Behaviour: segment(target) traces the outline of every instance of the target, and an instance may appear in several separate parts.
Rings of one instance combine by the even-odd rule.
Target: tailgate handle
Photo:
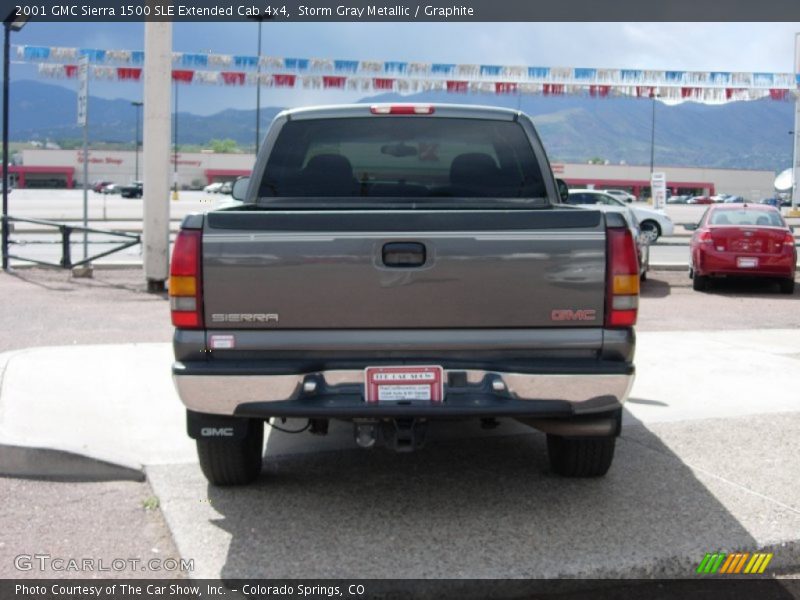
[[[387,243],[383,246],[382,255],[384,265],[388,267],[416,267],[421,266],[425,263],[426,257],[426,250],[424,244],[416,242],[394,242],[392,243]]]

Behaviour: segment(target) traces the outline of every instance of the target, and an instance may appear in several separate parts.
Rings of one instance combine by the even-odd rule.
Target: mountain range
[[[766,99],[715,105],[687,102],[674,105],[655,103],[655,160],[657,165],[781,170],[791,164],[794,104]],[[557,97],[508,95],[450,94],[442,92],[424,92],[411,95],[383,94],[365,98],[360,102],[437,102],[503,106],[522,110],[532,116],[552,161],[583,162],[598,158],[614,163],[649,164],[653,121],[653,101],[621,97],[599,99],[582,96],[561,96]],[[12,141],[79,139],[82,134],[76,123],[76,93],[64,87],[33,81],[13,81],[10,102],[11,117],[10,136]],[[228,109],[208,116],[179,112],[179,144],[204,144],[213,139],[231,138],[246,148],[253,142],[255,110]],[[89,136],[92,141],[132,143],[135,138],[136,113],[128,100],[91,97]],[[262,133],[282,107],[261,107]]]

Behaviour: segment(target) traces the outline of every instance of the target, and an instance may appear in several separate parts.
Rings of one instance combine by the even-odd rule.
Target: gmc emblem
[[[224,427],[220,428],[208,427],[203,427],[200,432],[201,436],[206,437],[234,437],[234,431],[232,427]]]
[[[551,311],[551,321],[592,321],[596,320],[596,310],[590,309],[581,309],[577,310],[567,309],[557,309]]]

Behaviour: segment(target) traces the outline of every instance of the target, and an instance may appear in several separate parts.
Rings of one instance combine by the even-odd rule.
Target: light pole
[[[793,137],[794,142],[793,146],[792,163],[791,200],[791,208],[788,215],[792,217],[796,217],[800,216],[800,198],[798,198],[798,177],[800,174],[800,168],[798,168],[798,160],[800,160],[800,97],[795,96],[794,102],[795,106]],[[795,51],[794,70],[795,79],[800,72],[800,33],[796,33],[794,51]]]
[[[654,171],[654,158],[655,146],[654,142],[655,138],[656,109],[656,100],[660,95],[652,91],[651,95],[652,103],[651,133],[651,141],[650,164],[650,170],[651,178]]]
[[[174,98],[173,138],[173,173],[174,185],[172,199],[177,200],[179,199],[178,192],[178,176],[177,172],[178,164],[178,95],[179,83],[178,79],[175,79],[174,84],[175,89]]]
[[[143,102],[139,101],[132,101],[131,105],[135,107],[136,113],[135,145],[135,174],[134,181],[139,181],[139,157],[140,137],[139,133],[140,129],[140,115]]]
[[[257,51],[258,63],[257,61],[256,72],[257,79],[256,86],[256,119],[255,142],[255,153],[258,153],[260,141],[260,109],[261,71],[262,39],[262,22],[271,16],[260,14],[247,17],[258,22]]]
[[[2,166],[3,172],[2,177],[3,181],[2,198],[2,270],[8,270],[8,254],[9,238],[8,207],[9,175],[8,171],[9,159],[9,152],[8,147],[9,139],[9,87],[10,57],[10,31],[21,31],[29,17],[16,17],[15,10],[11,10],[4,19],[3,86],[2,96],[3,100],[2,127]]]

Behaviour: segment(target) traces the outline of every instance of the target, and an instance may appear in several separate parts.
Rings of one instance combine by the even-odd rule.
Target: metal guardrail
[[[61,259],[58,263],[39,260],[12,254],[5,248],[7,258],[19,260],[47,266],[69,269],[87,264],[95,260],[126,249],[141,243],[141,235],[133,233],[69,225],[53,221],[38,219],[4,216],[2,220],[4,229],[8,228],[9,234],[13,233],[10,224],[14,222],[30,223],[55,228],[60,232],[61,240],[49,242],[22,242],[26,243],[44,243],[61,244],[62,254]],[[74,232],[83,233],[92,233],[122,238],[129,241],[119,242],[118,246],[110,250],[89,256],[77,262],[72,262],[71,251],[71,237]],[[8,244],[20,244],[19,241],[12,240],[9,235]],[[113,241],[101,243],[118,243]]]

